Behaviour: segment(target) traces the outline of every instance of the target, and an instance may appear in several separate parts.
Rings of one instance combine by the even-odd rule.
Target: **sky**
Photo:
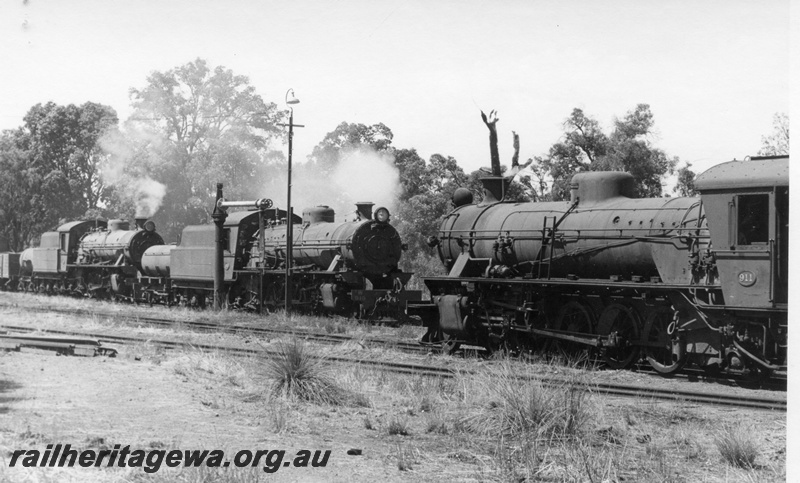
[[[614,122],[640,103],[650,104],[656,128],[653,144],[700,172],[720,162],[757,154],[762,136],[771,133],[774,113],[789,111],[789,0],[753,1],[577,1],[493,0],[371,1],[139,0],[19,0],[0,4],[0,130],[19,127],[26,112],[36,103],[79,104],[90,101],[112,106],[123,120],[131,114],[129,88],[143,88],[150,72],[170,69],[200,58],[248,77],[259,95],[283,108],[287,89],[292,88],[301,103],[295,106],[295,122],[306,126],[295,131],[293,159],[302,163],[324,136],[342,122],[386,125],[393,131],[395,148],[415,148],[426,159],[436,153],[455,157],[467,172],[489,164],[488,131],[480,119],[480,110],[497,110],[501,162],[511,164],[513,130],[521,135],[521,160],[543,154],[563,135],[562,123],[576,107],[598,120],[608,133]]]

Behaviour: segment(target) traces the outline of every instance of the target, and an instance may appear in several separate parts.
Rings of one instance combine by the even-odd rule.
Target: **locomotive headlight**
[[[375,211],[374,218],[375,220],[379,222],[384,223],[388,222],[390,218],[390,214],[387,208],[381,207]]]

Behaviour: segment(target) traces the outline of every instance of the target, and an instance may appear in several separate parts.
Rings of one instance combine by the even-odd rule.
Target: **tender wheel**
[[[584,304],[577,301],[570,301],[563,306],[559,312],[557,319],[556,326],[557,330],[589,334],[594,333],[594,317],[590,308]],[[587,351],[588,346],[572,342],[559,340],[555,339],[553,343],[554,350],[569,356],[574,356]]]
[[[673,314],[671,309],[667,307],[659,307],[653,311],[647,316],[647,320],[644,327],[644,340],[651,344],[658,344],[658,347],[648,345],[645,349],[645,355],[648,362],[653,369],[659,373],[665,375],[673,374],[682,369],[685,364],[687,358],[685,352],[681,351],[682,355],[678,358],[673,354],[673,342],[667,331],[672,319]]]
[[[621,346],[605,348],[603,354],[606,364],[610,367],[616,369],[627,369],[639,358],[639,348],[631,343],[639,339],[640,325],[640,319],[634,310],[624,305],[615,303],[606,307],[602,314],[598,323],[598,333],[603,336],[616,332],[621,339]]]

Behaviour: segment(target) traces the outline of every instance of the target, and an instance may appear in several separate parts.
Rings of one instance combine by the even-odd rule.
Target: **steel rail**
[[[787,411],[788,407],[785,399],[740,395],[735,395],[703,391],[689,391],[638,386],[628,384],[592,383],[576,382],[563,377],[518,375],[519,380],[534,381],[550,387],[571,387],[602,395],[665,401],[677,401],[740,408]],[[182,348],[192,350],[217,351],[239,356],[252,356],[273,358],[279,355],[278,351],[267,349],[250,349],[212,344],[203,344],[104,334],[44,329],[6,325],[0,325],[2,329],[13,330],[25,333],[40,331],[54,334],[92,337],[104,342],[128,344],[138,342],[154,344],[169,349]],[[335,356],[322,356],[319,360],[340,363],[366,365],[378,369],[398,373],[446,378],[453,378],[460,374],[477,375],[480,371],[470,370],[457,371],[444,367],[406,363],[378,361]]]
[[[418,342],[409,342],[373,337],[360,338],[346,335],[321,333],[308,330],[261,327],[253,327],[237,325],[224,325],[212,322],[206,322],[147,316],[133,316],[108,312],[82,309],[63,309],[48,307],[24,307],[0,304],[0,308],[22,308],[28,311],[47,312],[70,315],[93,316],[112,318],[118,321],[164,326],[168,327],[182,325],[199,331],[220,332],[235,334],[272,335],[288,335],[318,342],[330,343],[362,342],[395,348],[409,352],[429,352],[428,348],[420,346]]]
[[[5,304],[0,304],[0,308],[19,308],[39,312],[50,312],[71,315],[87,315],[121,319],[128,322],[168,327],[182,325],[201,332],[223,332],[233,334],[269,335],[274,334],[299,337],[305,340],[324,343],[339,344],[354,342],[380,345],[412,354],[429,353],[436,349],[431,345],[421,345],[417,342],[409,342],[372,337],[366,338],[354,337],[346,335],[322,333],[307,330],[225,325],[209,322],[190,321],[144,316],[133,316],[83,309],[63,309],[48,307],[22,307]],[[768,381],[753,381],[745,377],[709,375],[701,370],[684,369],[682,372],[666,376],[656,373],[648,364],[637,364],[637,372],[662,379],[679,379],[688,382],[700,382],[720,384],[730,386],[735,385],[748,389],[759,389],[786,392],[787,380],[784,374],[775,375]]]

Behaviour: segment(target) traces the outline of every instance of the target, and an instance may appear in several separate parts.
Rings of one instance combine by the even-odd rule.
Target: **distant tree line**
[[[132,218],[138,215],[153,217],[166,241],[175,241],[184,226],[209,222],[216,182],[223,182],[229,199],[249,199],[264,196],[261,180],[286,169],[284,124],[289,114],[261,98],[247,78],[222,67],[210,68],[202,58],[164,72],[153,72],[142,87],[129,90],[134,113],[121,124],[114,109],[97,103],[62,106],[51,103],[33,105],[19,128],[0,133],[0,235],[11,250],[19,250],[36,243],[40,234],[68,220],[103,218]],[[662,196],[665,176],[677,175],[677,194],[692,196],[694,175],[688,164],[676,170],[680,160],[653,146],[654,116],[647,104],[640,104],[613,123],[611,132],[604,132],[599,122],[577,108],[563,121],[563,134],[544,155],[530,157],[521,166],[513,159],[511,170],[502,165],[503,172],[516,174],[507,197],[519,201],[561,200],[569,196],[569,180],[578,171],[622,170],[634,175],[639,196]],[[480,177],[487,175],[485,168],[466,173],[454,157],[437,153],[424,160],[414,148],[394,147],[392,129],[381,123],[371,125],[343,122],[323,138],[308,157],[308,163],[322,176],[333,171],[345,150],[364,147],[392,158],[399,175],[400,188],[393,221],[409,247],[403,268],[424,275],[440,270],[424,240],[435,233],[444,215],[452,209],[451,198],[457,187],[469,187],[480,200]],[[761,154],[788,152],[788,115],[776,115],[775,133],[764,138]]]

